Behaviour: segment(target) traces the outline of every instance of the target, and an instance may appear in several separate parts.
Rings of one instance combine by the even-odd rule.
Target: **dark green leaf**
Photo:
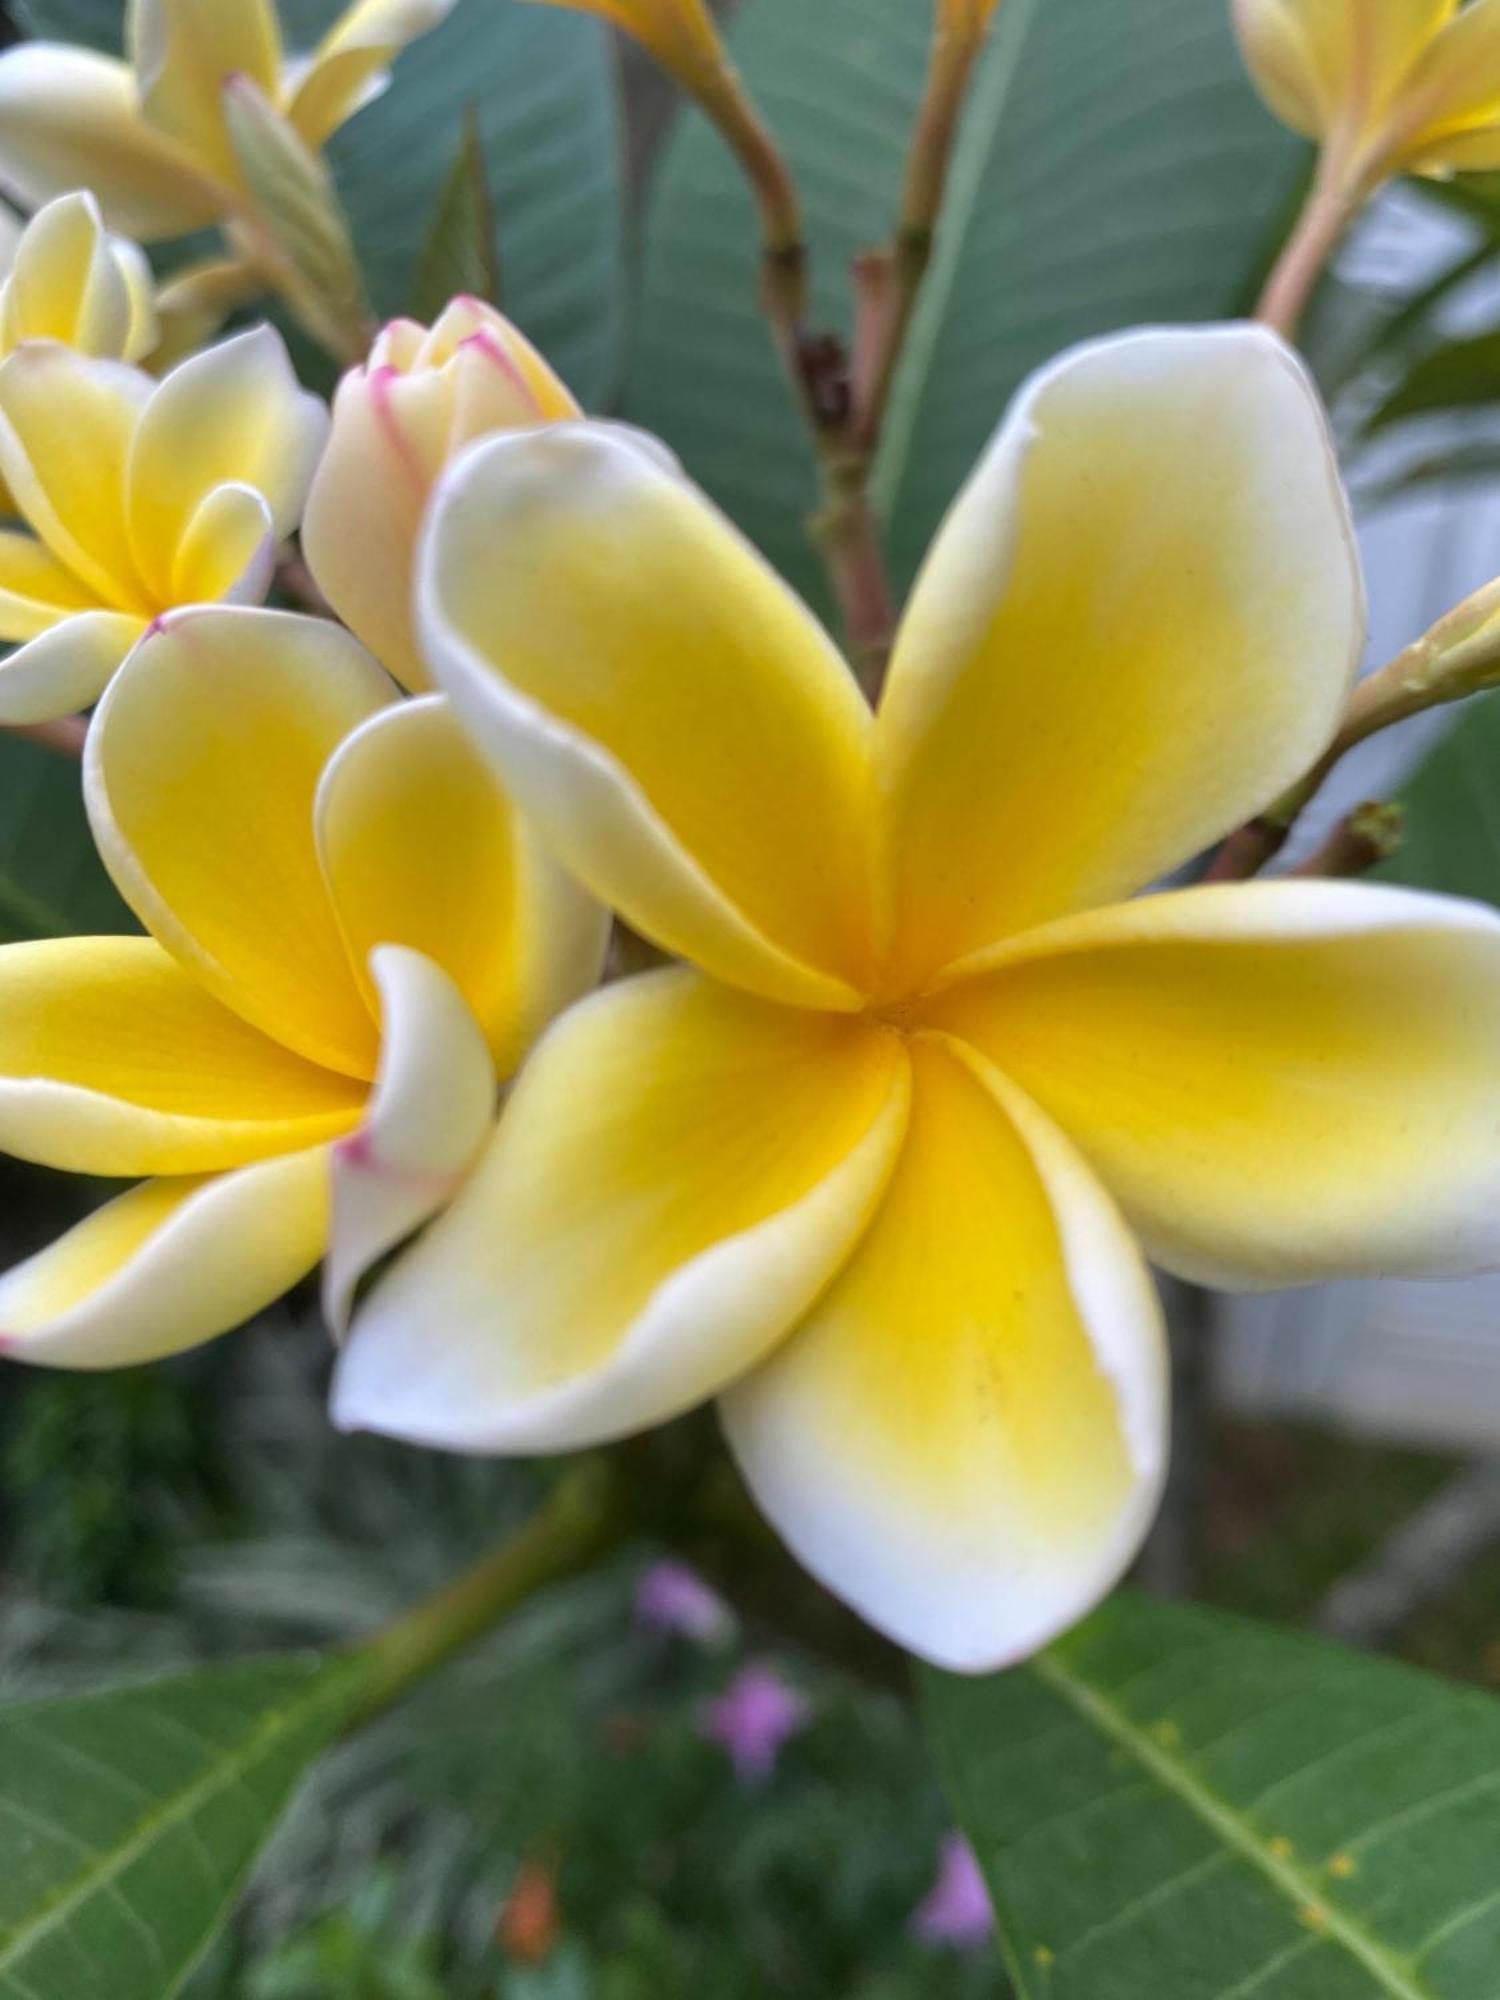
[[[415,278],[467,105],[477,105],[488,179],[502,236],[498,260],[506,278],[504,305],[586,403],[599,406],[614,387],[621,264],[621,183],[616,95],[606,34],[596,20],[517,0],[461,0],[447,20],[400,55],[391,88],[333,137],[327,152],[353,228],[362,274],[378,315],[409,311]],[[123,10],[120,0],[26,0],[24,18],[34,31],[119,50]],[[329,0],[282,1],[291,42],[302,47],[341,10]]]
[[[415,318],[428,323],[436,319],[448,301],[461,293],[494,303],[500,295],[495,225],[477,113],[472,105],[465,110],[461,139],[449,174],[441,191],[432,227],[420,259],[409,310]]]
[[[1402,419],[1445,411],[1470,410],[1500,403],[1500,330],[1449,342],[1418,357],[1381,403],[1367,424],[1371,431],[1382,429]]]
[[[171,2000],[233,1905],[247,1873],[303,1772],[349,1717],[363,1685],[363,1666],[345,1657],[299,1656],[205,1670],[128,1689],[0,1709],[0,2000]]]
[[[1401,851],[1378,871],[1381,879],[1462,895],[1500,904],[1500,697],[1487,695],[1469,703],[1408,783],[1400,798],[1406,814],[1406,830]]]
[[[83,809],[79,766],[75,761],[0,732],[0,942],[55,935],[118,931],[136,927],[98,859]]]
[[[1122,1596],[1029,1666],[982,1681],[926,1675],[926,1709],[954,1803],[990,1879],[1013,1975],[1023,2000],[1495,2000],[1500,1952],[1500,1703],[1404,1668],[1202,1610]]]
[[[1025,373],[1070,341],[1145,320],[1203,320],[1243,309],[1296,193],[1305,157],[1260,107],[1239,66],[1226,7],[1212,0],[1006,0],[958,145],[948,214],[892,407],[878,490],[892,516],[897,570],[907,576],[1010,395]],[[649,220],[643,298],[627,397],[630,415],[669,437],[695,475],[800,584],[813,569],[798,529],[812,499],[812,477],[757,309],[752,209],[735,168],[704,121],[689,116],[670,146]],[[736,24],[735,53],[797,169],[807,198],[818,318],[848,328],[847,264],[854,252],[888,235],[924,65],[932,8],[909,0],[753,0]]]

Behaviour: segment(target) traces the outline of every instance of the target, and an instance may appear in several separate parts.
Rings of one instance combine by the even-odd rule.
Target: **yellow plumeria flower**
[[[326,1292],[336,1326],[363,1270],[446,1199],[491,1125],[495,1089],[547,1018],[596,980],[605,936],[602,914],[546,859],[438,696],[409,703],[356,642],[331,622],[258,609],[216,608],[172,613],[118,674],[96,716],[85,757],[88,812],[103,857],[149,936],[49,940],[0,947],[0,1147],[55,1169],[146,1179],[0,1280],[3,1348],[19,1359],[72,1367],[107,1367],[179,1351],[245,1320],[329,1255]]]
[[[1500,167],[1500,0],[1301,0],[1233,0],[1234,18],[1246,61],[1267,105],[1291,127],[1317,139],[1338,164],[1334,179],[1365,194],[1395,172],[1444,173]]]
[[[295,528],[327,429],[327,408],[299,386],[280,336],[264,325],[185,360],[158,383],[135,368],[85,358],[53,342],[26,342],[0,364],[0,473],[28,530],[0,529],[0,638],[22,642],[0,665],[0,724],[32,723],[90,706],[150,623],[172,607],[225,600],[244,603],[263,597],[273,575],[278,543]]]
[[[0,55],[0,184],[30,207],[81,184],[95,189],[111,225],[148,242],[229,219],[244,209],[246,194],[225,123],[223,87],[237,75],[252,82],[314,149],[387,84],[391,64],[405,45],[443,20],[454,0],[355,0],[307,58],[287,57],[274,0],[128,0],[125,62],[61,43],[29,42]]]
[[[707,0],[544,0],[548,3],[594,14],[637,39],[685,91],[696,97],[717,96],[727,58]]]
[[[431,685],[412,626],[411,602],[415,549],[427,501],[442,468],[460,449],[487,433],[533,426],[579,415],[574,398],[520,331],[488,304],[462,296],[451,303],[431,328],[399,319],[380,333],[365,364],[346,374],[335,397],[331,435],[309,495],[302,532],[303,552],[320,587],[339,616],[398,679],[414,690]]]
[[[691,962],[616,984],[573,1009],[542,1040],[464,1191],[369,1296],[339,1364],[337,1420],[460,1450],[553,1451],[619,1435],[719,1394],[730,1443],[759,1502],[806,1565],[875,1624],[929,1659],[971,1670],[1018,1658],[1079,1615],[1130,1562],[1154,1510],[1166,1457],[1167,1366],[1157,1301],[1142,1255],[1215,1285],[1292,1284],[1350,1271],[1457,1272],[1500,1258],[1500,919],[1474,906],[1391,890],[1314,882],[1192,889],[1127,900],[1279,794],[1323,747],[1343,709],[1362,638],[1363,595],[1349,521],[1317,396],[1286,347],[1259,329],[1136,334],[1074,351],[1030,384],[950,513],[906,611],[878,718],[822,629],[749,545],[680,474],[626,435],[574,424],[478,444],[439,487],[418,580],[419,619],[433,672],[566,866],[645,934]]]
[[[58,196],[39,210],[17,237],[0,288],[0,356],[11,353],[23,340],[50,339],[97,358],[135,362],[152,350],[158,333],[150,266],[136,244],[106,233],[95,198],[84,190]]]

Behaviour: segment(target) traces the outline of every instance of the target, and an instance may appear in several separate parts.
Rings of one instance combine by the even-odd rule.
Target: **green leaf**
[[[1027,1666],[983,1681],[925,1675],[925,1707],[954,1803],[990,1880],[1011,1973],[1024,2000],[1494,2000],[1500,1952],[1500,1703],[1408,1669],[1218,1614],[1125,1596]]]
[[[615,387],[622,252],[622,197],[617,100],[606,33],[596,20],[519,0],[461,0],[447,20],[399,56],[389,89],[332,138],[327,153],[351,224],[364,280],[378,315],[409,311],[418,267],[442,189],[451,170],[454,136],[469,105],[478,105],[488,180],[502,237],[497,258],[505,276],[504,305],[585,403],[598,407]],[[34,32],[120,49],[122,0],[25,0],[24,19]],[[302,48],[341,10],[331,0],[281,1],[290,44]]]
[[[941,239],[894,396],[877,489],[892,520],[896,570],[909,577],[955,491],[1023,376],[1067,343],[1138,322],[1216,318],[1244,308],[1298,190],[1306,155],[1260,107],[1239,65],[1226,6],[1202,0],[1006,0],[961,132]],[[671,142],[648,221],[643,293],[626,400],[631,417],[668,437],[695,475],[800,585],[814,572],[799,526],[814,497],[812,476],[757,306],[752,205],[718,137],[694,114]],[[849,327],[848,263],[855,251],[888,237],[925,63],[932,7],[911,0],[753,0],[736,21],[734,52],[798,172],[807,200],[818,321]]]
[[[0,2000],[171,2000],[232,1908],[251,1865],[301,1776],[349,1716],[364,1685],[364,1665],[343,1656],[287,1656],[201,1671],[124,1689],[0,1709]]]
[[[501,296],[494,219],[476,107],[469,105],[465,111],[462,134],[450,173],[442,188],[432,226],[419,263],[410,308],[414,318],[431,323],[453,297],[463,294],[494,303]]]
[[[1368,420],[1367,429],[1373,432],[1410,417],[1492,406],[1500,402],[1500,330],[1451,341],[1416,358]]]
[[[48,936],[128,930],[136,927],[98,858],[83,809],[79,766],[75,761],[0,732],[0,942]]]
[[[1405,814],[1405,833],[1401,850],[1378,871],[1379,879],[1461,895],[1500,905],[1500,696],[1489,694],[1466,704],[1454,725],[1417,769],[1399,798]]]

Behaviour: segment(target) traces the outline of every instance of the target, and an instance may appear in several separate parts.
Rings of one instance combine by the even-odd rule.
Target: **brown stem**
[[[1297,222],[1263,289],[1254,317],[1290,341],[1295,340],[1309,302],[1331,256],[1363,199],[1332,160],[1325,159]]]
[[[76,760],[82,757],[88,726],[85,717],[69,716],[32,724],[7,725],[7,734],[35,743],[57,754]]]
[[[1362,875],[1397,853],[1403,837],[1405,816],[1400,805],[1368,801],[1343,818],[1320,847],[1302,863],[1287,872],[1290,878],[1315,879],[1355,878]]]

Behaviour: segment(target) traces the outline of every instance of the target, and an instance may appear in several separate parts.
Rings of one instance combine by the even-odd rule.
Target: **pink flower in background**
[[[972,1848],[966,1838],[957,1832],[946,1835],[942,1843],[936,1877],[930,1891],[913,1912],[909,1925],[913,1938],[932,1946],[952,1946],[960,1950],[975,1949],[988,1941],[993,1929],[993,1909],[987,1887]]]
[[[688,1565],[668,1559],[652,1564],[640,1575],[635,1592],[635,1616],[641,1627],[656,1633],[684,1637],[704,1645],[721,1644],[730,1636],[734,1622],[726,1604]]]
[[[725,1747],[739,1781],[746,1784],[760,1784],[772,1776],[782,1745],[808,1725],[811,1704],[767,1663],[752,1663],[739,1670],[722,1695],[704,1704],[700,1716],[701,1733]]]

